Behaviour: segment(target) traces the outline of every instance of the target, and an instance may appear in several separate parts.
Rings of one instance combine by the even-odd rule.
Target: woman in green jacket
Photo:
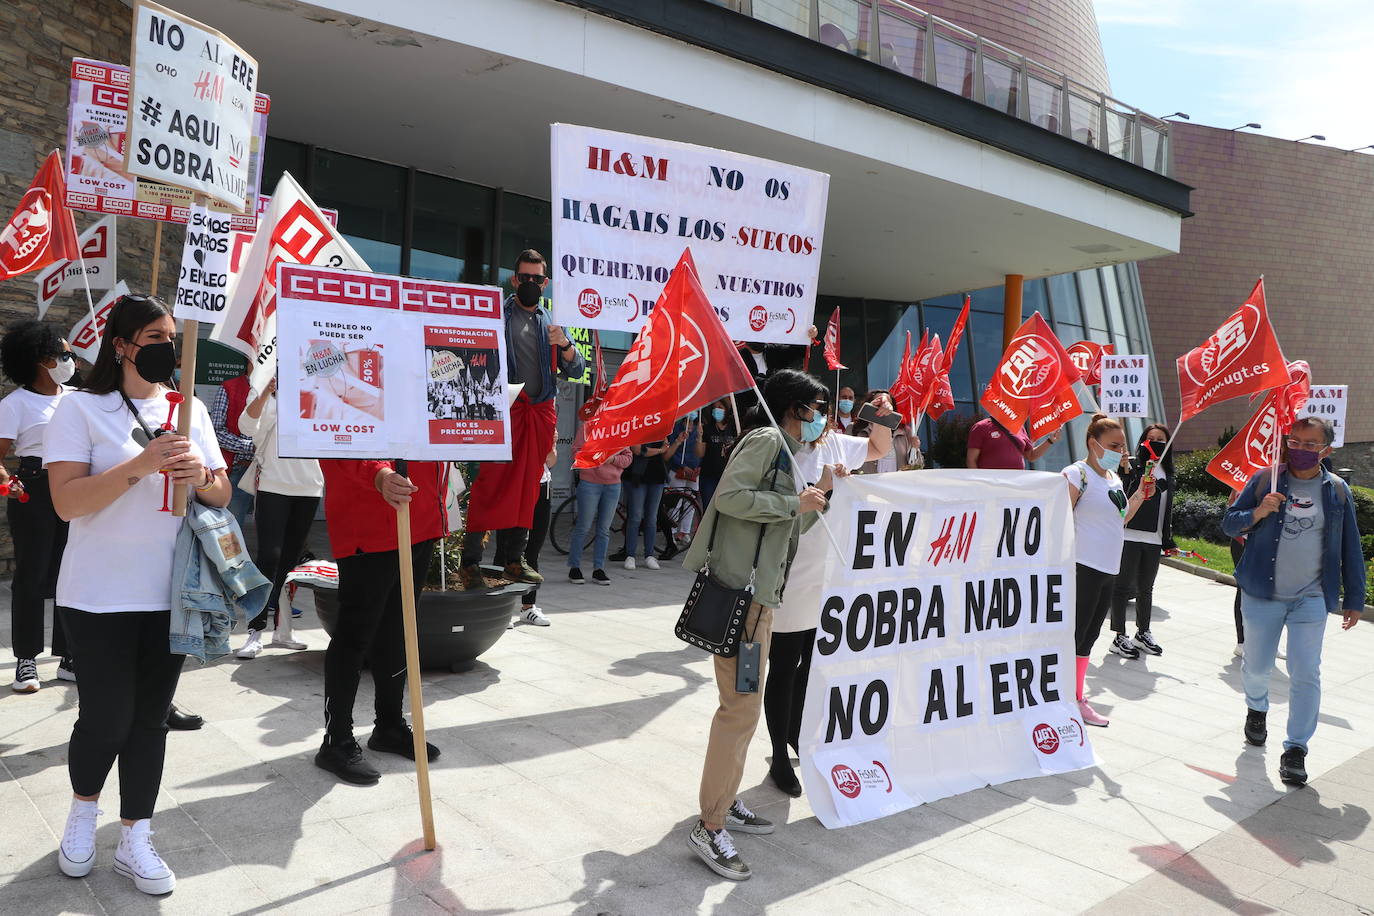
[[[778,606],[800,533],[814,524],[827,502],[824,493],[830,489],[832,469],[827,467],[815,486],[796,487],[789,452],[818,439],[825,429],[829,408],[828,390],[812,376],[795,370],[782,370],[769,377],[762,394],[782,432],[762,420],[737,443],[683,565],[695,571],[705,566],[709,549],[711,573],[728,587],[743,588],[753,575],[755,597],[743,626],[746,641],[759,643],[759,683],[763,682],[769,650],[773,609]],[[736,658],[714,658],[719,704],[711,725],[700,790],[700,819],[689,833],[688,844],[714,872],[734,880],[748,879],[752,873],[735,849],[730,833],[772,834],[775,825],[751,812],[737,797],[747,750],[760,718],[761,693],[736,691]],[[714,533],[714,549],[707,548]]]

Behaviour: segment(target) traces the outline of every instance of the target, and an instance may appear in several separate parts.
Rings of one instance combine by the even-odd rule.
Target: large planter
[[[457,673],[471,669],[478,657],[493,646],[506,631],[509,623],[519,607],[521,598],[532,586],[513,584],[502,587],[477,590],[423,591],[417,597],[418,642],[421,666],[427,668],[443,668]],[[313,589],[316,611],[323,628],[332,638],[337,624],[338,612],[337,591],[324,589]]]

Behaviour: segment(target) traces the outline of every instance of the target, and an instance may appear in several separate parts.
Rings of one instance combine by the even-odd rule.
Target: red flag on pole
[[[917,397],[917,407],[918,415],[926,410],[938,384],[937,379],[943,360],[940,338],[937,334],[924,340],[915,358],[914,387]]]
[[[1101,369],[1101,360],[1104,355],[1115,355],[1114,345],[1097,343],[1093,341],[1083,340],[1075,343],[1067,348],[1067,352],[1082,376],[1084,383],[1090,385],[1100,385],[1102,380]]]
[[[971,296],[965,295],[963,307],[950,333],[943,358],[945,372],[947,373],[954,359],[968,320],[971,303]]]
[[[1262,276],[1244,303],[1200,346],[1179,357],[1176,362],[1181,394],[1181,423],[1219,402],[1235,397],[1287,385],[1289,381],[1289,373],[1267,313]]]
[[[0,281],[45,267],[57,261],[75,259],[80,256],[78,238],[72,215],[65,203],[64,169],[58,152],[54,150],[45,159],[9,220],[0,230]]]
[[[912,420],[919,409],[919,393],[916,388],[916,360],[913,356],[911,345],[911,333],[907,331],[904,351],[897,376],[890,388],[890,394],[893,400],[895,409],[907,419]],[[927,338],[924,334],[917,352],[918,353],[927,345]]]
[[[832,314],[827,326],[824,339],[824,356],[829,370],[836,371],[849,368],[840,362],[840,311],[837,306]]]
[[[1031,439],[1046,435],[1083,412],[1075,387],[1080,380],[1080,374],[1069,355],[1040,313],[1036,311],[1015,333],[980,400],[991,416],[1008,429],[1017,430],[1029,418]]]
[[[935,339],[932,361],[934,368],[934,377],[928,389],[924,411],[932,419],[937,420],[955,405],[949,373],[948,351],[941,352],[938,335]]]
[[[575,457],[574,468],[596,467],[622,448],[668,437],[676,419],[722,397],[752,387],[754,381],[709,302],[699,280],[689,248],[683,254],[607,392],[599,410],[586,424],[586,441]]]

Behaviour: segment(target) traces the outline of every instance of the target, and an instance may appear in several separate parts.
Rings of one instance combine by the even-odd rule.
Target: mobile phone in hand
[[[893,430],[897,429],[902,422],[903,417],[895,411],[884,416],[878,416],[876,406],[871,403],[867,403],[862,406],[857,415],[857,419],[881,425]]]

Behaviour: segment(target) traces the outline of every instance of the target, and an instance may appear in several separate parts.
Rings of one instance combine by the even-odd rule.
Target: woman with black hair
[[[159,429],[172,417],[169,385],[176,367],[175,324],[166,302],[153,297],[126,294],[113,305],[94,366],[84,387],[60,401],[46,430],[45,454],[55,511],[72,524],[56,592],[56,604],[72,650],[81,663],[78,717],[68,746],[68,768],[74,795],[57,858],[62,873],[75,877],[87,876],[94,864],[98,801],[110,769],[118,762],[122,828],[113,868],[147,894],[166,894],[175,887],[175,877],[152,845],[150,823],[161,781],[169,710],[184,656],[169,651],[175,544],[183,520],[162,509],[173,485],[186,485],[190,496],[210,506],[226,507],[231,493],[208,410],[193,398],[190,437]]]
[[[815,442],[826,427],[829,403],[828,390],[811,376],[796,370],[780,370],[767,379],[762,397],[782,429],[760,424],[739,440],[683,563],[688,570],[699,570],[708,565],[713,577],[728,588],[739,589],[753,581],[753,601],[742,626],[746,642],[758,643],[759,684],[767,672],[774,609],[778,607],[800,534],[814,524],[827,502],[823,491],[830,489],[832,469],[826,468],[815,486],[796,487],[792,458],[804,442]],[[775,825],[751,812],[737,797],[748,748],[763,708],[759,691],[738,691],[737,658],[715,657],[713,664],[719,703],[710,728],[700,788],[700,818],[686,837],[690,848],[716,873],[736,881],[750,878],[751,870],[738,854],[730,833],[770,834]],[[754,410],[754,422],[763,424],[761,412]]]
[[[67,525],[54,511],[46,472],[42,468],[44,432],[59,402],[71,389],[64,384],[72,378],[76,367],[70,346],[54,328],[35,319],[14,323],[0,341],[0,369],[19,387],[0,401],[0,461],[12,453],[18,458],[18,472],[13,476],[0,466],[0,482],[9,496],[6,509],[14,549],[15,565],[11,588],[11,626],[16,669],[12,690],[30,694],[41,687],[35,661],[43,651],[45,604],[55,593],[58,570],[67,536]],[[60,659],[57,674],[60,679],[75,680],[74,667],[60,619],[54,614],[51,651]]]
[[[1123,480],[1125,492],[1137,492],[1147,472],[1154,481],[1154,489],[1125,527],[1120,569],[1113,590],[1111,615],[1114,638],[1109,650],[1126,658],[1138,658],[1142,650],[1158,657],[1163,651],[1151,633],[1151,618],[1154,584],[1157,577],[1162,551],[1174,548],[1171,523],[1174,482],[1173,455],[1167,450],[1170,433],[1164,424],[1153,424],[1145,428],[1138,443],[1135,461]],[[1134,638],[1126,635],[1125,606],[1134,594],[1136,604],[1136,634]]]

